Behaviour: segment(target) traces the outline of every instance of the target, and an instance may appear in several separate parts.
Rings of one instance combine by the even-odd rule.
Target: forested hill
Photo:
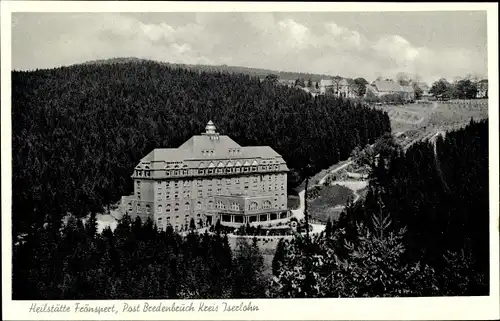
[[[165,62],[157,62],[160,64],[175,68],[182,68],[194,71],[203,72],[224,72],[226,73],[245,74],[263,79],[270,74],[278,75],[279,79],[295,81],[300,78],[306,80],[310,80],[314,82],[318,82],[322,79],[331,78],[332,75],[319,74],[272,70],[239,66],[217,65],[199,65],[181,64]],[[136,63],[147,62],[148,60],[132,57],[125,57],[121,58],[114,58],[90,61],[85,63],[87,65],[93,65],[114,64],[136,62]]]
[[[380,162],[373,172],[373,177],[366,199],[347,211],[346,215],[339,220],[336,228],[346,228],[349,236],[355,238],[356,222],[371,223],[371,213],[383,213],[389,216],[393,229],[407,228],[404,239],[407,250],[405,254],[406,259],[411,262],[417,261],[431,265],[442,278],[437,286],[443,295],[446,288],[450,295],[484,295],[488,293],[489,265],[489,177],[488,144],[488,119],[477,122],[472,122],[465,128],[447,133],[445,138],[439,138],[435,146],[430,142],[421,142],[414,145],[404,154],[396,152],[390,157]]]
[[[131,173],[137,162],[154,148],[177,147],[193,135],[201,133],[209,119],[213,120],[221,134],[226,134],[242,145],[269,145],[284,157],[292,171],[289,176],[289,188],[296,186],[304,176],[303,167],[309,162],[312,170],[317,171],[347,157],[355,146],[370,143],[390,129],[389,117],[385,113],[332,97],[316,97],[297,89],[260,82],[258,78],[240,74],[196,72],[167,66],[152,62],[131,62],[122,64],[82,65],[29,72],[12,71],[13,228],[25,228],[33,223],[56,222],[60,216],[69,212],[80,215],[99,210],[132,191]]]

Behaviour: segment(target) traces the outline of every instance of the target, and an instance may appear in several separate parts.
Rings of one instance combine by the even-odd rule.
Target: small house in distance
[[[386,95],[392,95],[397,94],[402,96],[403,101],[407,102],[415,100],[415,93],[413,87],[411,83],[405,86],[403,86],[396,82],[392,80],[376,80],[371,84],[366,86],[366,94],[370,93],[374,95],[379,98],[380,98]]]
[[[331,79],[321,79],[319,83],[320,94],[331,94],[338,97],[349,98],[356,98],[356,91],[354,87],[353,81],[345,78],[338,77],[334,77]]]
[[[477,85],[477,89],[476,98],[487,98],[488,96],[488,80],[486,79],[482,79],[484,80],[479,81]]]

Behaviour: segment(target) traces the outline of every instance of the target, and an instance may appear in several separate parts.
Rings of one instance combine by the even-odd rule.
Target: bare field
[[[471,100],[467,101],[436,102],[425,104],[414,104],[391,106],[381,106],[376,108],[386,111],[390,118],[393,133],[417,130],[421,132],[430,132],[455,129],[462,127],[468,123],[472,117],[475,120],[483,119],[488,117],[488,104],[486,100]]]

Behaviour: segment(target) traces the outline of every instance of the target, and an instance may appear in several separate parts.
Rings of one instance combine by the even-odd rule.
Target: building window
[[[162,211],[162,205],[160,205],[162,204],[158,205],[157,210],[158,213],[161,213]]]
[[[271,208],[271,202],[267,201],[265,201],[263,205],[264,210],[265,209],[267,209]]]
[[[202,203],[201,202],[197,202],[197,209],[200,210],[202,209]]]
[[[257,169],[256,165],[255,167],[254,165],[252,168],[252,171],[256,171]]]
[[[187,175],[188,174],[188,170],[186,169],[184,169],[183,172],[184,175]]]
[[[172,205],[168,204],[166,206],[166,212],[170,212],[171,210],[171,206]]]
[[[257,210],[258,208],[258,203],[256,202],[252,202],[249,207],[250,210]]]
[[[187,202],[185,204],[185,209],[187,212],[190,208],[190,204],[191,203]]]

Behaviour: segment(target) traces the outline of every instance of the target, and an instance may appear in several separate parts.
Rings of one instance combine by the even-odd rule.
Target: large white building
[[[337,77],[332,79],[322,79],[319,84],[320,94],[326,94],[330,93],[338,97],[351,98],[355,98],[357,95],[355,86],[346,79]]]
[[[162,229],[170,225],[176,230],[187,229],[192,217],[197,227],[213,224],[219,219],[222,225],[236,226],[248,223],[252,225],[266,225],[280,219],[286,219],[290,214],[287,208],[287,165],[281,156],[268,146],[252,146],[242,147],[229,137],[217,133],[214,124],[210,121],[207,125],[204,133],[192,137],[178,148],[155,149],[145,156],[136,167],[132,177],[134,181],[134,195],[123,196],[121,202],[121,211],[133,217],[139,216],[144,220],[149,217]]]

